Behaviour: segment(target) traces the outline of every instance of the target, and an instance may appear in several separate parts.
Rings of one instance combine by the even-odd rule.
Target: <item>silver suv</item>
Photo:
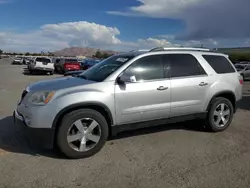
[[[23,92],[14,114],[15,122],[20,122],[30,129],[41,143],[48,147],[58,146],[63,153],[70,158],[81,158],[91,156],[100,151],[109,136],[122,131],[194,119],[203,119],[207,127],[212,131],[217,132],[225,130],[231,124],[236,108],[236,102],[242,98],[242,90],[243,80],[226,55],[205,49],[191,48],[157,48],[147,51],[133,51],[112,56],[82,73],[78,77],[62,78],[39,82],[29,85]]]

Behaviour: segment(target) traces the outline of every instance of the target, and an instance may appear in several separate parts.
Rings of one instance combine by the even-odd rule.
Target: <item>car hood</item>
[[[73,87],[85,85],[93,83],[95,83],[94,81],[86,80],[81,78],[75,77],[66,77],[61,78],[58,78],[49,80],[41,81],[30,84],[27,88],[27,90],[32,92],[37,91],[44,91],[48,90],[49,91],[54,90],[58,90]]]

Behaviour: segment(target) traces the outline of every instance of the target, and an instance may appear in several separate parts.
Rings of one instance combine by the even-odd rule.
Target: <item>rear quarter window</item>
[[[218,74],[232,73],[236,72],[232,65],[226,57],[217,55],[203,55],[203,57],[215,71]]]

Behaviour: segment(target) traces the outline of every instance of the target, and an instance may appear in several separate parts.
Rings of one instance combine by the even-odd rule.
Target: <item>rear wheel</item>
[[[208,113],[208,117],[207,126],[210,130],[214,132],[218,132],[226,130],[230,125],[233,119],[234,112],[232,103],[227,99],[222,97],[217,97],[219,98],[216,98],[212,101],[211,106]]]
[[[95,154],[101,150],[105,143],[108,137],[108,125],[105,118],[98,112],[94,110],[90,109],[80,109],[66,114],[63,118],[62,123],[58,129],[57,138],[57,144],[59,148],[67,157],[72,158],[82,158],[89,157]]]

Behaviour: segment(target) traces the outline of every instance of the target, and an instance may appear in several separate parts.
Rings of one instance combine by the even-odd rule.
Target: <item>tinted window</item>
[[[152,56],[144,57],[138,60],[128,67],[124,73],[124,74],[128,74],[134,76],[136,80],[136,81],[149,80],[160,79],[164,78],[164,72],[162,60],[162,56],[158,55],[154,56]]]
[[[51,62],[50,59],[46,58],[36,58],[36,61],[43,62],[51,63],[49,62]]]
[[[206,74],[204,70],[201,66],[200,64],[195,57],[189,54],[167,54],[169,55],[164,55],[164,62],[168,63],[170,67],[170,77],[180,77],[193,76],[204,75]]]
[[[212,55],[203,55],[203,56],[205,59],[215,71],[216,73],[220,74],[227,73],[231,73],[235,72],[234,68],[233,67],[229,61],[224,56]]]

